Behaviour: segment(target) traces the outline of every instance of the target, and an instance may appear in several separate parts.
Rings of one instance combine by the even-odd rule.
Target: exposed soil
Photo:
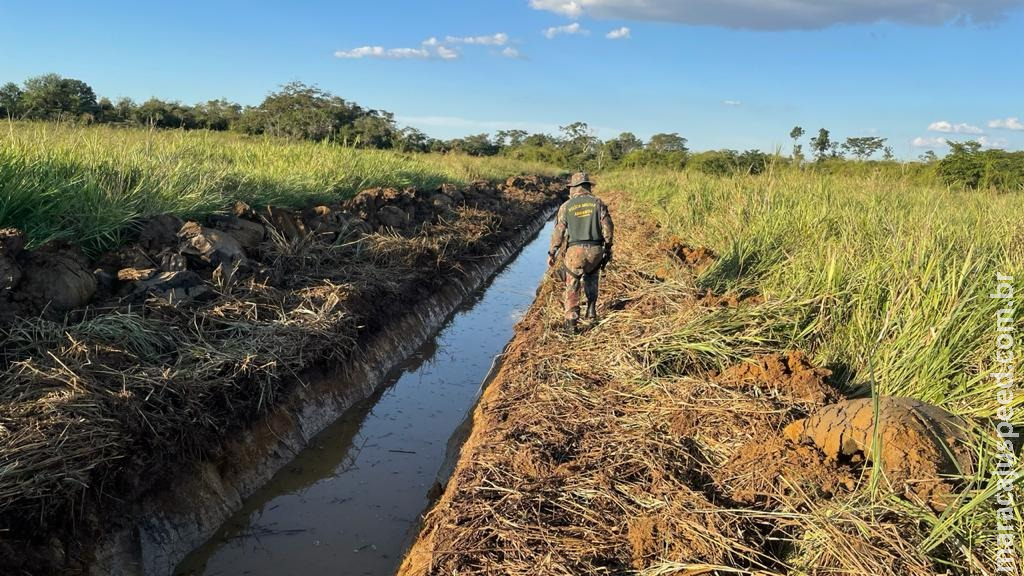
[[[700,361],[651,365],[649,350],[670,329],[725,307],[759,306],[761,298],[701,294],[693,285],[694,271],[713,262],[712,251],[686,247],[677,239],[652,244],[661,232],[618,194],[598,191],[616,218],[618,252],[602,280],[601,323],[572,338],[559,333],[560,292],[554,282],[544,282],[533,307],[519,325],[499,371],[473,414],[474,426],[453,475],[402,566],[401,575],[494,574],[704,574],[755,573],[931,575],[942,570],[919,550],[924,536],[915,517],[875,511],[863,494],[871,469],[865,457],[837,456],[802,431],[817,430],[818,414],[848,402],[829,382],[831,373],[802,351],[766,354],[718,372],[703,369]],[[803,422],[800,434],[782,434],[793,422]],[[942,436],[962,451],[964,444],[955,437]],[[925,422],[920,430],[946,430]],[[934,472],[927,481],[941,482]]]
[[[87,569],[92,541],[116,527],[122,508],[169,482],[182,463],[215,457],[222,442],[288,394],[304,371],[353,358],[364,342],[457,274],[465,263],[487,255],[565,197],[564,183],[540,177],[518,177],[497,185],[480,181],[464,188],[445,186],[432,191],[383,189],[367,190],[348,201],[299,211],[237,204],[231,214],[214,215],[202,222],[185,222],[166,214],[141,223],[135,241],[91,261],[70,245],[54,243],[26,252],[22,236],[13,231],[0,231],[0,278],[5,278],[0,295],[0,381],[0,560],[3,574],[79,573]]]
[[[669,254],[676,263],[699,273],[705,269],[717,260],[717,256],[711,249],[702,246],[696,247],[692,247],[686,244],[679,238],[674,236],[659,244],[659,249]]]
[[[970,423],[937,407],[914,399],[884,397],[879,400],[877,419],[873,399],[865,398],[848,400],[822,408],[807,418],[789,424],[784,431],[786,438],[794,443],[814,445],[831,461],[875,461],[874,449],[876,434],[879,441],[878,458],[888,480],[908,497],[923,502],[940,511],[946,509],[958,476],[971,476],[974,470],[973,457],[969,442]]]

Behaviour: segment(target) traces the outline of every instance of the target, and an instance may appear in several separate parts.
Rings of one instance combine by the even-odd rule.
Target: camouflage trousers
[[[585,293],[588,303],[596,306],[598,295],[600,270],[599,269],[604,253],[603,247],[595,245],[576,245],[568,248],[565,257],[565,264],[566,272],[565,277],[564,308],[566,320],[578,320],[579,314],[581,288]]]

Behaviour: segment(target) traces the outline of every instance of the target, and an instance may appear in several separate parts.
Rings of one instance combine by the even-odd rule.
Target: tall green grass
[[[689,243],[712,247],[721,257],[698,281],[717,291],[754,291],[773,299],[816,300],[818,307],[814,326],[791,344],[810,348],[821,361],[836,367],[851,386],[877,380],[881,393],[912,396],[943,405],[958,414],[992,417],[997,406],[994,387],[985,374],[993,361],[996,310],[1003,304],[988,297],[995,288],[997,272],[1013,275],[1024,291],[1024,202],[1019,194],[999,194],[986,191],[960,192],[932,186],[912,184],[897,178],[835,177],[788,171],[768,176],[719,178],[688,172],[621,172],[605,175],[600,186],[628,190],[639,203],[650,207],[670,230]],[[874,373],[868,374],[869,356]]]
[[[996,289],[996,273],[1013,275],[1018,291],[1024,291],[1024,201],[1020,193],[1001,194],[990,191],[958,191],[892,175],[837,176],[786,170],[760,176],[710,177],[691,172],[622,171],[603,176],[599,187],[627,190],[638,205],[654,213],[664,226],[690,244],[712,247],[721,258],[697,278],[697,283],[717,291],[758,292],[768,297],[765,306],[792,305],[791,318],[810,318],[808,326],[786,332],[791,319],[762,314],[759,332],[790,335],[782,346],[809,349],[820,362],[836,368],[837,375],[853,390],[923,399],[962,416],[993,419],[998,406],[995,383],[988,375],[995,365],[996,311],[1007,304],[988,296]],[[985,433],[976,440],[981,470],[968,480],[958,502],[941,515],[911,505],[901,512],[915,518],[928,535],[921,546],[928,554],[943,542],[992,555],[995,524],[993,513],[994,483],[988,478],[993,451],[992,438]],[[750,343],[725,337],[719,347],[742,349]],[[1016,394],[1013,403],[1018,415],[1024,405],[1024,395]],[[1019,485],[1024,487],[1024,467],[1018,465]],[[735,312],[741,315],[757,314],[757,309]],[[1024,325],[1017,313],[1017,336]],[[1023,536],[1017,541],[1018,551],[1024,552]],[[680,331],[680,342],[693,337]],[[962,565],[974,563],[965,556]]]
[[[434,187],[446,182],[461,184],[477,179],[503,179],[513,174],[532,173],[551,174],[557,170],[547,165],[496,158],[483,159],[457,155],[404,154],[390,151],[358,150],[327,143],[321,144],[246,137],[233,134],[74,126],[43,123],[7,122],[0,125],[0,227],[24,228],[34,245],[55,238],[68,238],[93,251],[116,247],[140,218],[165,212],[191,218],[226,209],[236,199],[258,205],[273,204],[295,207],[349,197],[361,189],[377,186]]]

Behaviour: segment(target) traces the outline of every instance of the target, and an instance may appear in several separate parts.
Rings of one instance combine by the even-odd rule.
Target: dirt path
[[[709,266],[714,254],[664,237],[656,225],[617,194],[601,193],[611,206],[617,229],[616,258],[602,283],[602,325],[573,338],[558,333],[560,294],[550,280],[541,287],[537,301],[518,327],[501,368],[474,412],[474,425],[455,472],[399,571],[402,576],[490,574],[638,574],[777,573],[935,574],[936,565],[918,549],[924,535],[912,515],[882,514],[865,495],[870,445],[843,454],[823,450],[808,438],[785,439],[782,429],[843,399],[829,383],[830,370],[815,365],[802,351],[765,351],[755,360],[718,372],[704,351],[701,329],[723,330],[727,322],[757,322],[757,314],[770,312],[772,304],[757,296],[710,294],[696,286],[695,274]],[[892,487],[912,502],[929,505],[915,490]],[[938,479],[895,476],[898,482],[936,484]],[[820,417],[799,428],[813,429]],[[849,424],[840,418],[836,430]]]

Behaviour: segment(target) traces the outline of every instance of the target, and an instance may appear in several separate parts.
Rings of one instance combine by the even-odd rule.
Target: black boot
[[[575,319],[567,319],[565,322],[565,332],[569,335],[576,335],[578,332],[577,323],[579,322]]]

